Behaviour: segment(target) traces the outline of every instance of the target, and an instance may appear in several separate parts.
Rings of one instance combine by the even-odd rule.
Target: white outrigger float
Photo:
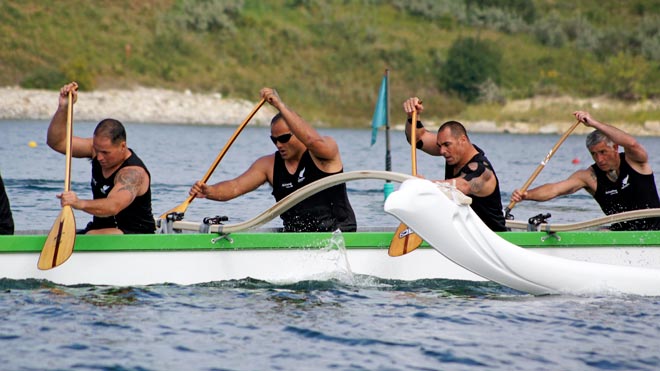
[[[481,277],[521,291],[537,295],[563,293],[587,294],[596,293],[619,293],[645,295],[660,295],[660,263],[657,244],[660,232],[592,232],[600,235],[595,240],[612,244],[599,247],[581,248],[577,246],[545,249],[525,249],[506,239],[509,232],[495,233],[484,224],[469,206],[470,200],[456,189],[421,179],[412,179],[404,182],[398,191],[391,193],[385,204],[385,210],[399,219],[448,259]],[[617,246],[618,241],[638,235],[639,241],[637,246]],[[561,245],[564,234],[550,231],[545,240],[554,240],[557,246]],[[566,232],[572,234],[587,232]]]
[[[547,255],[573,260],[588,260],[601,263],[638,265],[660,269],[660,232],[607,232],[576,230],[601,223],[620,221],[613,218],[575,225],[540,225],[539,230],[492,233],[471,213],[463,195],[454,191],[455,202],[432,191],[414,191],[417,180],[410,175],[381,171],[354,171],[328,177],[309,185],[284,199],[253,219],[235,224],[200,223],[181,220],[166,220],[161,226],[161,233],[148,235],[80,235],[76,237],[73,255],[63,264],[48,270],[39,270],[36,266],[48,232],[0,236],[0,278],[19,279],[44,279],[58,284],[141,285],[166,283],[189,284],[248,278],[274,282],[295,282],[303,280],[322,280],[365,275],[394,280],[451,279],[478,281],[492,280],[520,290],[536,294],[570,291],[609,290],[640,293],[660,293],[660,285],[645,282],[624,290],[618,285],[606,286],[557,287],[537,281],[526,273],[572,282],[584,280],[585,273],[576,268],[581,275],[576,278],[541,263],[558,261]],[[347,233],[286,233],[259,228],[304,198],[336,184],[362,179],[375,179],[406,183],[388,199],[385,207],[431,242],[403,256],[392,258],[387,254],[396,226],[384,227]],[[528,260],[517,260],[523,267],[514,266],[497,250],[491,252],[487,244],[479,244],[494,241],[505,250],[520,251],[520,257],[536,257]],[[498,263],[504,264],[500,271],[521,275],[516,280],[505,280],[481,271],[482,267],[496,267]],[[475,252],[465,256],[466,263],[444,251],[453,247],[460,253],[468,242]],[[405,194],[407,199],[398,212],[392,205]],[[514,227],[527,228],[525,223],[512,223]],[[433,189],[441,189],[427,181]]]

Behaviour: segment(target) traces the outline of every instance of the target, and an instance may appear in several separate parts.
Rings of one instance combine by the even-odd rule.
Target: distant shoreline
[[[183,91],[139,87],[126,90],[111,89],[87,92],[81,91],[74,109],[74,116],[76,120],[95,122],[107,117],[116,118],[123,122],[174,124],[222,125],[239,125],[254,107],[256,103],[245,100],[224,98],[218,93],[201,94]],[[57,107],[57,92],[50,90],[34,90],[15,87],[0,87],[0,120],[50,120]],[[484,120],[463,122],[470,132],[489,133],[534,134],[562,134],[571,126],[572,122],[551,122],[542,124],[523,122],[499,122]],[[660,136],[660,121],[648,121],[643,124],[615,124],[632,135],[647,136]],[[255,125],[267,126],[276,110],[265,104],[251,121]],[[429,130],[437,129],[440,123],[427,119],[424,123]],[[578,134],[591,132],[591,128],[580,126],[574,131]],[[392,130],[403,130],[403,123],[391,123]],[[506,106],[518,106],[530,103],[523,100],[510,103]],[[365,128],[370,124],[366,121]]]
[[[75,120],[88,121],[98,121],[109,116],[124,122],[175,124],[224,125],[238,125],[244,120],[257,103],[244,100],[223,98],[219,93],[211,94],[199,94],[188,91],[179,92],[170,90],[139,87],[129,90],[80,91],[74,109]],[[50,120],[57,108],[58,92],[49,90],[31,90],[14,87],[1,87],[0,92],[0,120],[23,120],[27,119],[42,120]],[[251,121],[257,125],[267,126],[275,112],[270,106],[264,105]]]

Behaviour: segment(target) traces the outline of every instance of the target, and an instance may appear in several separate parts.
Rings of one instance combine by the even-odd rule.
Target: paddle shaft
[[[72,151],[72,139],[73,135],[72,120],[72,108],[73,104],[72,99],[72,93],[73,92],[69,91],[68,96],[67,118],[66,129],[66,134],[67,138],[65,152],[65,178],[64,191],[70,191],[71,175]]]
[[[403,223],[401,223],[395,232],[393,239],[391,241],[388,251],[388,255],[395,257],[404,255],[414,250],[422,244],[423,240],[408,227]],[[417,147],[416,139],[417,121],[417,110],[413,110],[411,120],[411,135],[410,133],[411,149],[412,175],[416,177],[417,173],[416,151]]]
[[[580,121],[578,121],[570,127],[562,136],[554,146],[548,153],[544,159],[537,167],[533,173],[520,190],[521,194],[527,191],[529,187],[543,169],[547,163],[558,149],[561,145],[580,123]],[[507,216],[511,209],[515,206],[516,202],[511,201],[505,210]]]
[[[232,136],[225,145],[221,152],[218,155],[211,166],[206,173],[202,179],[203,182],[206,183],[230,147],[236,139],[240,133],[245,127],[265,102],[265,99],[261,99],[260,101],[253,109],[242,123],[241,123]]]
[[[265,98],[262,98],[245,119],[237,128],[216,158],[201,180],[205,184],[211,176],[222,159],[228,150],[241,132],[265,102]],[[168,214],[175,212],[184,213],[190,203],[194,200],[195,196],[191,194],[183,203],[161,215],[160,219],[166,218]]]
[[[238,127],[223,148],[216,158],[213,163],[204,176],[201,180],[205,184],[211,176],[222,159],[228,150],[242,131],[257,112],[262,106],[265,102],[265,98],[262,98],[245,119]],[[192,202],[195,196],[189,196],[188,203]]]
[[[41,252],[37,265],[39,269],[45,270],[53,268],[65,262],[71,256],[75,242],[76,229],[75,218],[71,206],[68,205],[63,207],[58,217],[55,221],[47,237]],[[65,177],[64,192],[70,191],[71,175],[72,149],[73,128],[72,127],[72,108],[73,104],[72,91],[68,92],[68,100],[66,130],[65,163]]]
[[[411,151],[412,171],[412,175],[415,176],[417,175],[416,148],[416,141],[417,119],[417,111],[413,110],[412,114],[411,133]]]

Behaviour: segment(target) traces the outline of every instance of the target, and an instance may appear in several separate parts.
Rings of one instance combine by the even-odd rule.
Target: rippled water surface
[[[349,281],[300,282],[292,285],[275,285],[247,280],[209,283],[194,286],[104,287],[61,287],[43,282],[3,281],[3,292],[0,296],[0,359],[5,370],[348,370],[655,370],[660,366],[658,330],[660,304],[657,298],[623,297],[533,297],[516,293],[495,284],[438,280],[410,282],[384,281],[368,277],[354,277]]]
[[[480,370],[660,370],[660,303],[657,297],[617,296],[528,296],[496,284],[445,280],[393,281],[353,275],[342,270],[332,279],[284,285],[250,280],[215,282],[189,286],[167,284],[143,287],[61,286],[50,282],[0,279],[0,366],[4,370]],[[46,121],[0,121],[0,171],[8,190],[17,230],[49,229],[60,209],[55,196],[63,188],[64,158],[45,146]],[[236,128],[171,125],[128,124],[128,142],[149,166],[153,177],[154,213],[159,214],[184,201],[192,181],[201,178]],[[512,190],[522,185],[560,137],[539,135],[473,134],[471,140],[487,151],[501,181],[504,203],[508,202]],[[321,131],[338,139],[346,170],[384,169],[383,133],[374,147],[369,147],[370,130],[325,129]],[[215,171],[211,183],[241,174],[253,159],[275,150],[268,138],[268,129],[248,127],[239,137]],[[186,218],[197,222],[206,216],[228,215],[233,223],[249,219],[273,204],[268,186],[227,204],[197,199],[186,212]],[[552,212],[554,222],[582,221],[602,215],[587,193],[581,193],[542,204],[523,202],[513,212],[521,221],[540,212]],[[399,222],[383,212],[383,181],[359,181],[348,184],[349,195],[361,226],[393,226]],[[536,184],[561,178],[590,163],[583,136],[571,135],[536,180]],[[392,132],[393,171],[410,173],[410,152],[401,132]],[[85,160],[73,160],[72,188],[82,195],[89,195],[90,164]],[[428,178],[441,178],[444,173],[443,160],[418,154],[418,172]],[[660,170],[659,138],[641,138],[652,157],[652,168]],[[75,123],[75,135],[90,136],[94,123]],[[77,211],[77,223],[83,225],[90,218]],[[28,141],[37,141],[37,148],[28,147]],[[280,226],[279,220],[273,220],[268,226]]]

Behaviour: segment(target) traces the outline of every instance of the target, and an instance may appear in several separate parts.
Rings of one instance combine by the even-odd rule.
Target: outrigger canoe
[[[448,279],[483,281],[492,279],[449,258],[438,251],[451,239],[431,240],[412,252],[399,257],[389,257],[387,251],[396,227],[374,228],[347,233],[286,233],[260,227],[305,198],[337,184],[364,179],[378,179],[401,183],[416,179],[408,175],[381,171],[356,171],[331,176],[311,184],[282,200],[255,218],[236,224],[219,224],[214,220],[204,223],[169,218],[161,223],[158,234],[138,235],[77,236],[73,254],[64,264],[49,270],[39,270],[36,264],[48,232],[0,236],[0,277],[12,279],[43,279],[64,285],[84,284],[125,286],[167,283],[190,284],[248,278],[274,282],[295,282],[305,280],[350,279],[363,275],[395,280]],[[501,232],[493,235],[522,250],[570,260],[588,260],[601,263],[620,264],[660,269],[660,234],[656,232],[620,232],[574,231],[567,225],[556,227],[542,224],[534,231]],[[418,220],[426,226],[437,226],[438,219],[449,218],[454,214],[439,213],[427,215],[418,210],[421,217],[414,220],[401,220],[416,230]],[[556,292],[552,290],[526,290],[522,287],[514,287],[534,294]],[[454,192],[457,206],[468,199]],[[407,187],[403,187],[389,196],[399,194]],[[516,227],[528,227],[522,223]]]

